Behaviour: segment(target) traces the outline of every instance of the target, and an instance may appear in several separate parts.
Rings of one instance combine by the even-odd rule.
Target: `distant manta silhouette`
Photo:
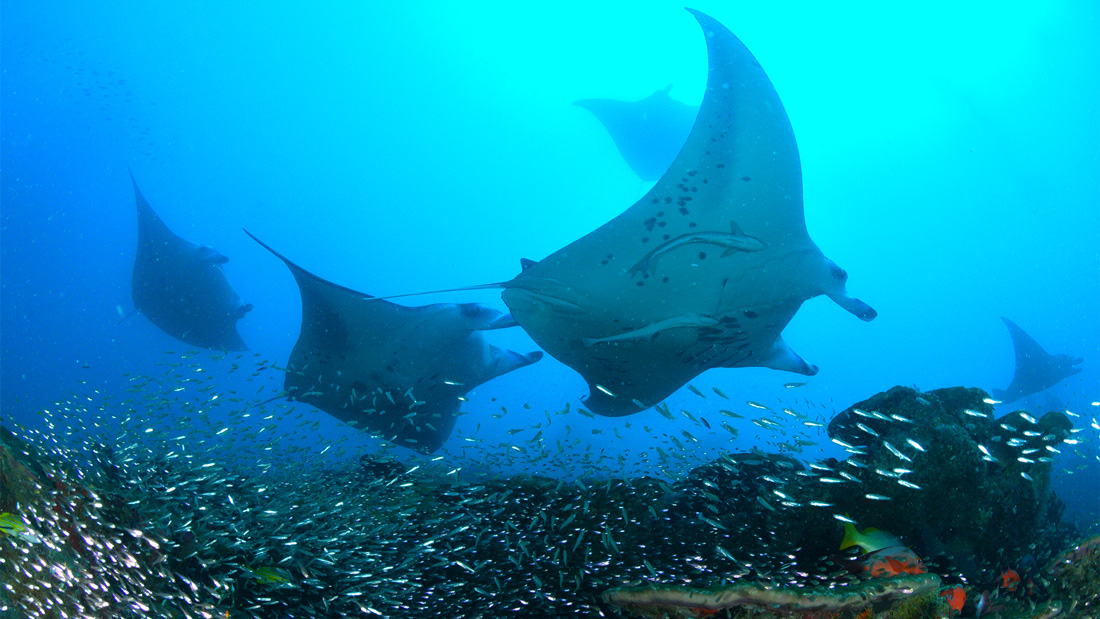
[[[252,310],[252,304],[243,304],[229,282],[221,266],[229,260],[210,246],[202,246],[177,236],[160,219],[143,196],[131,171],[130,176],[134,187],[138,219],[138,243],[132,278],[132,297],[135,309],[166,333],[190,345],[221,350],[246,350],[246,346],[237,330],[236,322]]]
[[[1003,403],[1010,403],[1027,396],[1041,392],[1080,372],[1082,368],[1075,367],[1083,363],[1084,359],[1063,354],[1053,355],[1046,352],[1039,343],[1008,318],[1001,317],[1011,335],[1015,351],[1015,375],[1006,390],[992,389],[992,396]]]
[[[670,166],[685,143],[700,107],[687,105],[670,97],[671,84],[641,100],[632,102],[600,98],[578,100],[573,104],[588,110],[602,123],[629,167],[644,181],[657,181]]]

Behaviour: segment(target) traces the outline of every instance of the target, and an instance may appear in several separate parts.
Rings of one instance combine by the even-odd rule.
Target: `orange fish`
[[[946,598],[951,609],[956,612],[960,612],[965,604],[966,594],[962,586],[956,586],[952,588],[943,590],[939,593],[940,597]]]
[[[858,545],[865,553],[847,568],[855,573],[866,572],[873,578],[893,577],[903,574],[922,574],[927,572],[919,556],[909,549],[897,538],[890,534],[875,528],[867,528],[861,533],[849,521],[845,526],[845,535],[840,547],[842,550]]]
[[[897,576],[903,574],[922,574],[928,572],[920,558],[911,550],[903,546],[891,546],[867,554],[859,558],[860,563],[872,578],[881,578]]]
[[[1014,592],[1022,580],[1016,571],[1009,569],[1001,574],[1002,582],[1002,587],[1011,592]]]

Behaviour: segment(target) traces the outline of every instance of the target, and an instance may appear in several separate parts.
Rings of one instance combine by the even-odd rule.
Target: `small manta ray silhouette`
[[[243,350],[248,349],[237,330],[236,322],[252,310],[252,304],[243,304],[226,277],[223,266],[229,259],[209,246],[199,245],[175,235],[155,213],[141,192],[131,172],[138,218],[138,243],[132,277],[132,297],[135,309],[166,333],[190,345],[219,350]]]
[[[625,101],[602,98],[577,100],[573,104],[591,112],[604,126],[624,160],[642,181],[657,181],[670,166],[683,146],[694,124],[699,108],[685,104],[670,97],[669,93],[672,88],[671,84],[638,101]]]
[[[1004,403],[1010,403],[1027,396],[1041,392],[1080,372],[1082,368],[1076,367],[1083,363],[1084,359],[1063,354],[1053,355],[1046,352],[1041,345],[1008,318],[1001,317],[1011,335],[1015,351],[1015,373],[1011,382],[1005,390],[992,389],[992,397]]]

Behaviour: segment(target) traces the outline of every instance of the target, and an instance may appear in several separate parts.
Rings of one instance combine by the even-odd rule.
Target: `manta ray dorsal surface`
[[[805,300],[824,294],[863,320],[873,320],[876,311],[845,292],[846,272],[824,256],[807,234],[803,210],[801,168],[793,131],[778,95],[757,60],[731,32],[709,16],[691,10],[705,32],[709,59],[708,81],[701,108],[687,141],[667,171],[642,199],[603,226],[536,263],[527,265],[515,279],[504,283],[503,298],[516,320],[543,349],[581,374],[589,384],[588,408],[603,415],[627,415],[653,406],[708,368],[760,366],[813,375],[817,369],[800,358],[781,340],[781,332]]]
[[[209,246],[202,246],[182,238],[172,232],[157,215],[144,197],[131,173],[138,217],[138,242],[132,277],[132,297],[135,308],[161,330],[190,345],[221,350],[243,350],[247,348],[237,330],[236,322],[252,309],[251,304],[242,304],[221,267],[229,260]]]
[[[1005,403],[1013,402],[1027,396],[1041,392],[1080,372],[1082,368],[1078,366],[1084,362],[1083,358],[1063,354],[1053,355],[1049,353],[1034,339],[1015,323],[1007,318],[1001,317],[1009,331],[1013,342],[1015,354],[1015,371],[1011,382],[1005,390],[993,389],[992,394],[994,398]]]
[[[462,399],[470,390],[494,378],[537,361],[542,355],[541,351],[525,355],[490,345],[482,331],[516,326],[508,315],[479,304],[435,304],[411,308],[382,300],[333,283],[308,272],[249,234],[254,240],[284,262],[297,281],[302,301],[301,332],[289,358],[284,384],[288,397],[311,405],[343,421],[353,423],[399,445],[429,453],[438,449],[452,432]]]

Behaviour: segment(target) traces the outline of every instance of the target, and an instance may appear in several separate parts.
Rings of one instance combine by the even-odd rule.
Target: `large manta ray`
[[[451,434],[463,397],[478,385],[541,359],[542,351],[523,355],[488,344],[481,331],[516,326],[509,315],[479,304],[438,304],[416,307],[398,305],[334,284],[303,269],[248,233],[251,237],[285,263],[298,283],[302,301],[302,322],[300,334],[289,359],[284,384],[288,399],[304,402],[348,423],[357,423],[399,445],[429,453],[438,449]]]
[[[813,376],[818,369],[802,360],[783,340],[780,334],[804,301],[823,294],[866,322],[877,316],[873,308],[845,293],[846,272],[826,257],[808,236],[804,220],[800,163],[793,130],[777,94],[757,60],[733,34],[709,16],[689,9],[705,32],[710,66],[706,91],[695,125],[675,161],[645,197],[603,226],[536,263],[530,263],[511,281],[467,288],[504,287],[503,298],[519,325],[547,352],[583,375],[591,391],[586,405],[596,413],[612,416],[629,415],[657,404],[695,376],[710,368],[765,367]]]
[[[655,181],[663,175],[680,150],[691,129],[699,108],[685,104],[669,97],[670,85],[639,101],[624,101],[598,98],[578,100],[574,104],[591,112],[604,126],[625,161],[642,181]]]
[[[1046,352],[1040,344],[1009,319],[1001,317],[1010,333],[1015,351],[1015,371],[1012,381],[1005,390],[993,389],[992,394],[994,398],[1004,403],[1009,403],[1050,388],[1068,377],[1078,373],[1083,369],[1077,366],[1083,363],[1084,359],[1063,354],[1053,355]]]
[[[138,243],[132,278],[132,297],[135,308],[164,332],[190,345],[221,350],[243,350],[247,348],[237,330],[236,323],[252,309],[252,304],[242,304],[239,297],[228,282],[222,266],[229,259],[209,246],[201,246],[177,236],[160,219],[143,196],[131,172],[136,201],[138,220]]]

